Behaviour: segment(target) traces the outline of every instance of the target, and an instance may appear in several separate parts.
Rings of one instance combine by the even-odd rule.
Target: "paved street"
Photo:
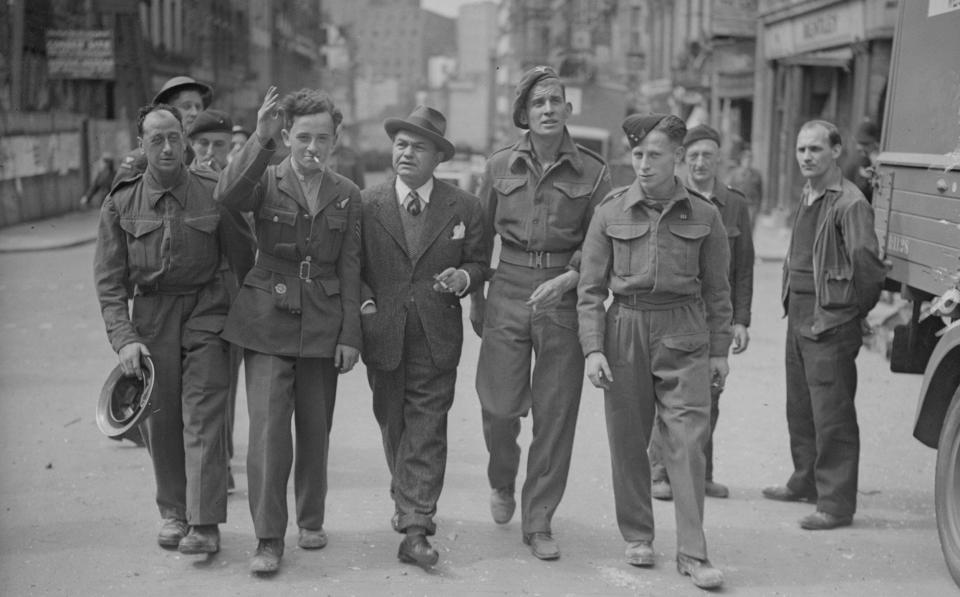
[[[675,540],[672,504],[656,502],[658,566],[651,570],[634,569],[622,562],[623,543],[616,528],[601,393],[589,387],[584,392],[570,485],[553,524],[564,555],[557,563],[540,562],[521,544],[518,520],[500,528],[490,521],[479,408],[473,386],[479,340],[468,333],[449,430],[450,454],[435,543],[442,559],[432,574],[396,561],[399,536],[391,531],[387,472],[362,367],[342,378],[332,436],[327,524],[331,544],[319,553],[296,549],[296,527],[291,523],[281,573],[269,580],[251,577],[246,568],[255,543],[246,500],[245,454],[247,421],[243,395],[238,400],[236,473],[239,487],[230,500],[221,553],[209,559],[183,556],[156,547],[157,520],[150,464],[145,450],[108,440],[95,428],[94,408],[103,380],[116,361],[107,343],[92,286],[92,244],[63,250],[0,254],[0,590],[3,595],[329,595],[604,595],[701,595],[673,566]],[[910,437],[920,376],[892,375],[880,354],[861,352],[859,406],[863,452],[860,481],[860,509],[851,528],[819,533],[801,531],[795,522],[813,507],[762,500],[760,487],[785,481],[790,469],[784,416],[782,347],[784,328],[778,305],[780,263],[758,263],[753,338],[747,354],[733,357],[717,435],[717,480],[730,484],[731,499],[706,502],[706,530],[712,560],[727,573],[726,595],[951,595],[957,592],[944,566],[938,545],[932,494],[935,453]]]

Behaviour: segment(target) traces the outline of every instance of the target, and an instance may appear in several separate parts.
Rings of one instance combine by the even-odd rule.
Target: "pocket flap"
[[[553,185],[570,199],[576,199],[585,197],[589,194],[593,187],[592,185],[588,184],[569,182],[557,181]]]
[[[677,350],[681,352],[693,352],[706,346],[709,340],[709,333],[705,332],[689,334],[663,337],[661,341],[663,345],[671,349]]]
[[[163,224],[163,218],[122,218],[120,221],[120,227],[126,232],[137,238],[141,237],[160,228]]]
[[[184,219],[184,224],[196,230],[206,233],[211,234],[216,231],[220,218],[219,214],[214,213],[205,215],[186,217]]]
[[[340,294],[340,280],[336,278],[324,278],[315,280],[323,287],[324,291],[328,297],[338,295]]]
[[[259,218],[291,226],[295,225],[297,216],[297,212],[293,211],[279,209],[269,205],[263,205],[259,213]]]
[[[613,238],[621,240],[629,240],[642,237],[650,230],[650,225],[648,221],[643,223],[629,224],[612,224],[607,226],[606,231],[607,235]]]
[[[694,240],[702,238],[708,235],[711,230],[710,226],[705,224],[669,224],[669,230],[675,235],[685,239]]]
[[[328,228],[331,230],[335,230],[342,231],[346,230],[347,224],[347,219],[345,216],[333,215],[328,215],[327,220]]]
[[[493,187],[499,194],[507,195],[526,185],[528,179],[524,178],[498,178],[494,180]]]

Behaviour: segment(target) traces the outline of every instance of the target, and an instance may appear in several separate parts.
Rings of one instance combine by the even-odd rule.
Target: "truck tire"
[[[940,436],[937,455],[935,487],[935,499],[937,523],[942,551],[948,568],[956,584],[960,587],[960,387],[954,394],[943,423]]]

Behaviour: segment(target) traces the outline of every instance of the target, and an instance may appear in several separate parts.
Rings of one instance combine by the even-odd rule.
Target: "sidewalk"
[[[99,214],[99,209],[86,209],[47,219],[33,221],[2,228],[0,228],[0,253],[49,250],[66,248],[92,242],[96,239]]]
[[[73,212],[53,218],[29,222],[0,229],[0,253],[60,249],[79,245],[95,241],[99,214],[97,208]],[[790,230],[775,217],[762,215],[757,218],[754,236],[757,261],[782,261],[788,248]]]

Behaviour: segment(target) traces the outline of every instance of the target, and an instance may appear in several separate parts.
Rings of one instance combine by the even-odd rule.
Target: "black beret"
[[[640,144],[650,131],[665,118],[668,114],[651,113],[653,114],[632,114],[625,119],[622,124],[622,128],[627,138],[630,147],[633,148]]]
[[[870,121],[866,121],[859,125],[855,138],[856,142],[862,144],[867,144],[879,142],[880,138],[880,131],[876,124]]]
[[[540,65],[532,68],[525,72],[517,86],[513,107],[513,122],[518,128],[525,129],[529,128],[528,125],[521,120],[521,115],[526,111],[526,102],[530,91],[539,81],[549,78],[554,78],[559,80],[559,75],[552,67]]]
[[[218,132],[231,133],[233,128],[232,120],[227,113],[218,110],[210,109],[198,114],[188,134],[190,137],[205,132]]]
[[[689,129],[684,139],[683,144],[685,148],[697,141],[704,140],[713,140],[718,146],[721,144],[720,135],[716,130],[709,126],[702,124]]]

